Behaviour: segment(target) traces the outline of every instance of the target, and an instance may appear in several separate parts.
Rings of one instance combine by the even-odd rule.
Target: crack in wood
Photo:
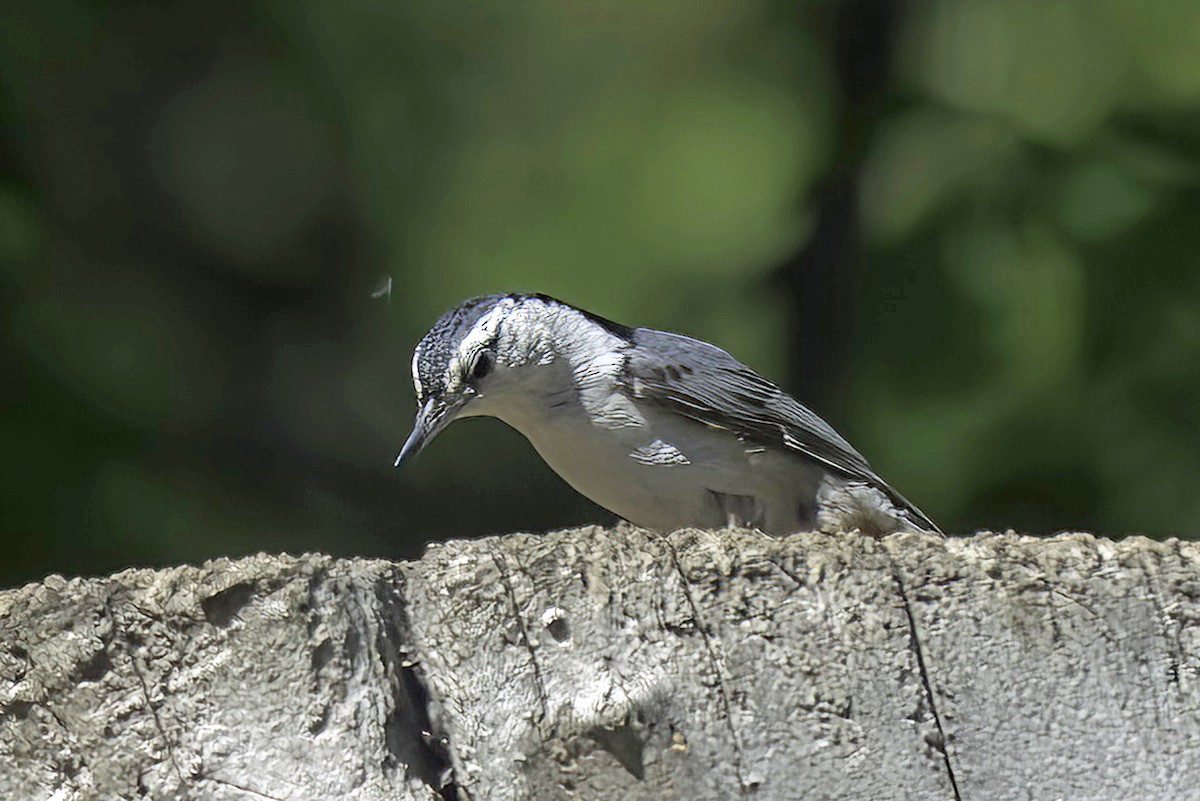
[[[1186,650],[1182,636],[1183,625],[1172,613],[1166,601],[1167,595],[1163,588],[1159,576],[1161,571],[1156,565],[1145,570],[1148,579],[1149,599],[1155,609],[1160,625],[1161,634],[1166,645],[1168,663],[1166,671],[1168,679],[1175,688],[1175,694],[1178,699],[1186,696],[1183,672]],[[1172,555],[1178,559],[1180,555],[1179,543],[1177,541]]]
[[[902,576],[898,566],[888,553],[889,560],[892,564],[892,573],[907,621],[911,642],[924,692],[938,733],[936,748],[941,754],[955,801],[963,801],[951,760],[945,730],[937,706],[931,679],[925,662],[924,651],[916,621]]]
[[[34,703],[30,705],[44,710],[58,725],[62,729],[64,740],[70,744],[70,752],[75,755],[80,770],[87,770],[89,774],[93,772],[88,760],[84,757],[85,749],[80,746],[80,739],[57,711],[52,706],[48,698],[44,703]],[[29,664],[33,664],[32,658]]]
[[[236,782],[216,777],[216,776],[207,775],[202,777],[205,780],[235,789],[248,795],[273,801],[288,801],[288,799],[275,796]]]
[[[549,712],[548,696],[540,663],[524,617],[517,602],[515,588],[513,584],[503,556],[493,549],[490,555],[500,575],[501,583],[504,588],[520,630],[522,641],[529,655],[540,705],[540,716],[536,722],[540,724],[547,719]]]
[[[132,668],[141,688],[146,707],[150,712],[157,731],[166,749],[168,760],[176,775],[180,788],[186,787],[188,783],[185,779],[181,769],[175,757],[174,748],[158,713],[152,702],[146,678],[138,662],[137,656],[131,648],[128,657]],[[111,605],[111,599],[105,599],[105,607],[115,630],[124,631],[124,626],[120,621]],[[123,638],[127,645],[132,645],[131,641],[127,638]],[[149,615],[150,619],[157,619],[157,616]]]
[[[393,707],[385,723],[385,746],[394,759],[405,767],[406,774],[418,778],[446,801],[464,801],[469,797],[464,788],[458,784],[449,736],[434,720],[430,708],[436,703],[419,663],[419,656],[411,644],[411,625],[407,612],[404,576],[394,568],[388,576],[379,578],[374,585],[374,597],[379,626],[375,646],[384,670],[388,675]],[[363,615],[369,611],[356,595],[355,602]]]
[[[734,763],[741,795],[745,798],[752,791],[752,785],[745,777],[744,755],[740,739],[732,717],[733,706],[721,667],[722,659],[717,652],[717,647],[706,629],[697,603],[691,593],[690,584],[680,562],[677,550],[667,537],[663,537],[660,541],[665,545],[682,585],[682,591],[695,619],[696,627],[701,636],[711,666],[716,677],[718,694],[721,701],[724,721],[730,734],[733,751]]]

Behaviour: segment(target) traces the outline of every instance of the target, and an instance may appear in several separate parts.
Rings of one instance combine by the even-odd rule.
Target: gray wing
[[[824,420],[769,381],[716,346],[681,335],[639,327],[633,334],[633,347],[628,350],[623,381],[636,398],[663,405],[675,413],[712,427],[730,430],[748,443],[791,449],[821,463],[834,472],[848,478],[862,480],[886,493],[897,505],[911,512],[919,523],[937,532],[937,526],[872,470],[866,460]]]

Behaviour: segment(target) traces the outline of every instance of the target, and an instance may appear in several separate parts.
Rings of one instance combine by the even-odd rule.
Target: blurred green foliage
[[[427,539],[612,519],[568,490],[514,433],[491,421],[458,423],[405,474],[389,469],[413,413],[407,358],[414,340],[441,311],[469,294],[514,289],[545,291],[625,322],[681,330],[717,342],[786,386],[838,426],[883,473],[951,531],[1005,527],[1200,536],[1200,5],[1188,0],[912,0],[908,2],[540,2],[520,3],[275,0],[168,4],[19,0],[0,9],[0,278],[5,462],[0,583],[267,549],[409,556]],[[391,296],[372,301],[372,289],[390,275]]]

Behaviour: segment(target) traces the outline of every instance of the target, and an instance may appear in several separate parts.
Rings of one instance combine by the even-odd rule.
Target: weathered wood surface
[[[1040,539],[986,535],[967,539],[896,535],[883,540],[804,533],[780,541],[749,532],[680,532],[663,538],[621,526],[445,543],[412,563],[268,555],[165,570],[129,570],[106,579],[47,579],[0,595],[0,798],[7,799],[687,799],[1200,799],[1200,545],[1132,538],[1116,543],[1079,534]]]

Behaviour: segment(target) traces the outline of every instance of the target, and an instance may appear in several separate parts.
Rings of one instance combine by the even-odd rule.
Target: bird
[[[411,371],[418,406],[414,426],[394,462],[397,467],[419,452],[455,419],[479,416],[496,417],[523,435],[548,465],[577,492],[638,527],[665,532],[686,528],[746,527],[777,537],[800,531],[860,532],[877,537],[900,530],[941,534],[939,526],[881,478],[861,454],[820,417],[776,385],[717,346],[690,336],[642,327],[629,327],[541,293],[510,293],[475,296],[441,315],[414,348]]]

